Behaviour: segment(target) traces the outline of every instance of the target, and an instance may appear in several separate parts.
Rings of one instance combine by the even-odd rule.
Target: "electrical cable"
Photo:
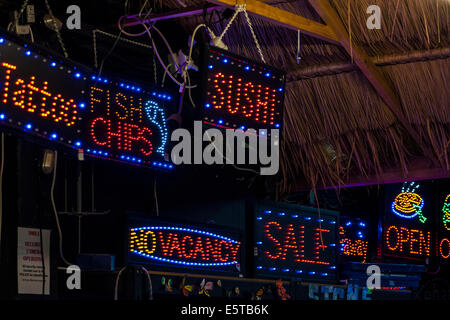
[[[58,153],[56,149],[54,152],[55,156],[54,157],[54,164],[52,181],[50,193],[51,202],[54,213],[59,236],[59,248],[60,256],[64,263],[70,266],[70,265],[73,265],[67,261],[64,256],[63,251],[63,238],[59,220],[58,214],[55,203],[54,196],[54,189],[56,177],[57,165],[57,157]]]
[[[114,300],[118,300],[118,292],[119,280],[122,273],[127,267],[128,266],[124,266],[119,272],[116,278],[115,284],[114,299]]]
[[[146,273],[148,281],[149,287],[149,300],[153,300],[153,293],[151,277],[149,271],[142,266],[141,265],[141,269]]]

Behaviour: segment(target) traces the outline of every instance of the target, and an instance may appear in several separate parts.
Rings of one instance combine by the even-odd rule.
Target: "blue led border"
[[[144,164],[151,165],[156,168],[163,169],[174,169],[174,165],[169,162],[164,162],[148,160],[143,160],[137,157],[132,155],[128,155],[124,154],[118,155],[113,152],[112,153],[102,150],[89,148],[84,151],[89,155],[89,156],[118,162],[124,162],[128,164],[133,164],[139,166]]]

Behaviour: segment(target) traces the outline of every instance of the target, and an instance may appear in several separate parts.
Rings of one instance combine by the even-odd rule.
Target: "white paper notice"
[[[43,294],[43,268],[41,252],[40,229],[18,227],[18,249],[17,253],[18,281],[18,294]],[[49,295],[50,273],[50,230],[46,230],[42,229],[42,245],[44,258],[45,274],[45,294]]]

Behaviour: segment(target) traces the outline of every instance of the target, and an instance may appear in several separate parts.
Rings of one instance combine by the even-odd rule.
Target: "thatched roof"
[[[417,141],[409,135],[366,78],[352,62],[352,57],[338,44],[332,44],[303,34],[301,38],[301,63],[296,64],[297,32],[250,15],[257,36],[268,64],[274,65],[287,71],[288,76],[285,104],[282,156],[282,190],[287,191],[300,186],[316,186],[346,184],[355,176],[381,176],[386,170],[397,169],[406,176],[413,163],[420,159],[422,168],[426,169],[435,168],[450,171],[450,139],[449,72],[450,43],[448,14],[450,2],[445,0],[330,0],[340,19],[351,34],[352,44],[363,48],[388,80],[389,84],[399,99],[404,117],[418,133],[422,141]],[[258,60],[259,56],[249,29],[242,18],[234,23],[223,40],[232,52]],[[307,0],[263,1],[317,22],[323,22]],[[382,30],[370,30],[366,27],[367,7],[374,4],[380,6],[382,13]],[[206,4],[199,0],[165,0],[164,5],[174,9],[184,3],[189,6]],[[204,19],[199,16],[181,18],[179,22],[189,31]],[[214,32],[219,35],[228,21],[222,21],[213,25]]]

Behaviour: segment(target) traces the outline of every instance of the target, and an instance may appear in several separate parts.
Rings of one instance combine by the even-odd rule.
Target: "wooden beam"
[[[450,58],[450,47],[442,48],[430,50],[422,50],[412,51],[406,54],[396,54],[376,57],[372,58],[372,62],[377,66],[404,64],[414,63],[424,61],[431,61],[439,59],[446,59]],[[334,63],[299,68],[289,72],[287,76],[287,82],[300,81],[300,80],[337,74],[357,70],[357,66],[349,62],[340,62]]]
[[[331,5],[328,0],[309,0],[310,3],[324,21],[333,31],[341,44],[350,55],[352,55],[354,62],[365,76],[385,103],[389,109],[415,141],[420,144],[425,155],[432,160],[435,165],[439,168],[439,164],[434,156],[432,151],[421,138],[417,132],[405,118],[402,110],[400,101],[381,72],[375,65],[367,54],[364,49],[350,42],[349,35],[346,29],[337,13]]]
[[[280,9],[257,0],[207,0],[208,2],[230,8],[234,8],[236,4],[246,4],[246,8],[247,12],[258,16],[263,19],[296,31],[301,30],[306,34],[333,43],[337,43],[338,39],[333,31],[328,26],[303,17],[288,11]]]

